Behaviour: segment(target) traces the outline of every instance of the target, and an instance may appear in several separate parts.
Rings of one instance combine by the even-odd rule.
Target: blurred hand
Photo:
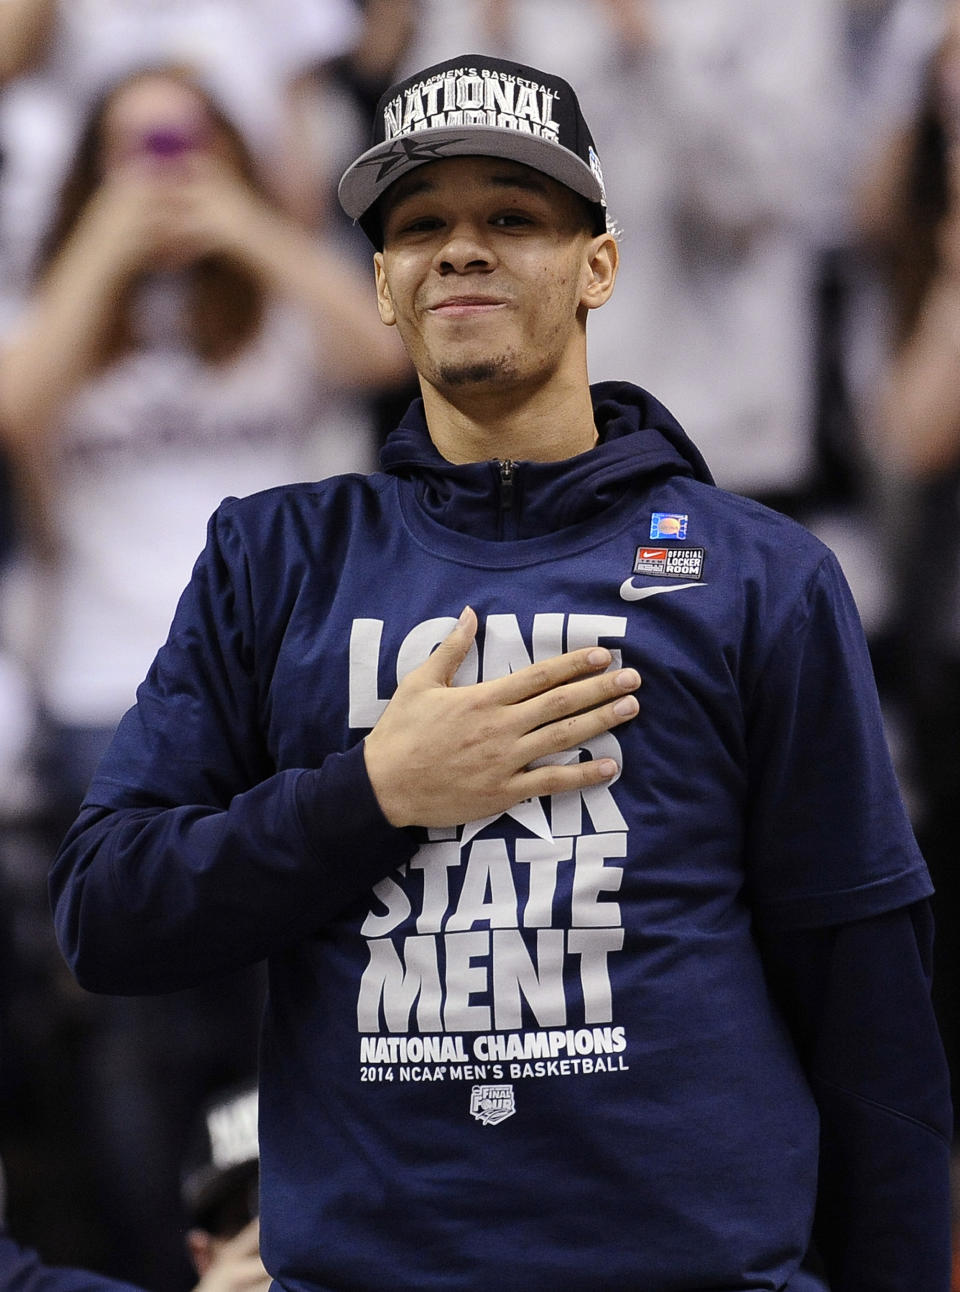
[[[136,158],[107,176],[88,204],[74,234],[83,255],[100,259],[109,274],[129,276],[150,269],[180,269],[209,254],[230,254],[256,268],[261,249],[282,224],[283,218],[224,164],[212,158],[198,154],[159,164],[147,158]]]
[[[268,1292],[272,1281],[262,1264],[259,1254],[259,1219],[254,1219],[238,1234],[222,1246],[198,1284],[193,1292]]]
[[[132,164],[108,175],[84,209],[71,240],[85,257],[100,261],[107,270],[122,275],[132,275],[154,265],[163,252],[169,238],[169,202],[171,191],[170,181],[144,165]]]
[[[167,267],[179,267],[211,254],[228,254],[256,268],[263,247],[283,225],[286,219],[225,164],[209,156],[194,154],[171,166],[169,175],[160,174],[159,179],[164,185],[165,204],[162,253]]]

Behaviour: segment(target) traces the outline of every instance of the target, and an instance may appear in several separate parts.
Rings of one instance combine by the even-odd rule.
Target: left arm
[[[929,904],[925,901],[884,914],[832,927],[760,934],[761,947],[772,991],[792,1031],[821,1115],[820,1185],[814,1238],[829,1277],[831,1292],[946,1292],[950,1284],[950,1179],[951,1113],[948,1072],[930,997],[933,927]]]
[[[949,1286],[949,1162],[952,1113],[945,1057],[930,998],[932,925],[929,902],[932,887],[904,808],[887,746],[870,660],[854,603],[834,557],[823,559],[782,623],[749,697],[748,718],[752,782],[748,840],[748,874],[757,936],[773,996],[790,1028],[821,1116],[820,1175],[815,1241],[828,1270],[831,1292],[945,1292]]]

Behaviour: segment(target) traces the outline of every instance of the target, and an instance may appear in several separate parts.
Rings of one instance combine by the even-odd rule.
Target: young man
[[[51,874],[59,939],[80,981],[95,991],[165,992],[262,957],[271,960],[260,1089],[262,1252],[284,1292],[395,1288],[793,1292],[816,1283],[800,1266],[812,1252],[835,1292],[945,1292],[948,1276],[949,1101],[942,1052],[929,1001],[929,880],[898,797],[861,630],[835,558],[806,531],[751,502],[716,490],[701,456],[663,406],[628,383],[587,386],[585,320],[613,291],[617,262],[596,152],[569,85],[532,68],[472,55],[427,70],[386,94],[372,146],[344,175],[340,201],[372,236],[381,317],[402,334],[424,392],[387,443],[381,474],[276,490],[220,507],[167,641],[121,726]]]

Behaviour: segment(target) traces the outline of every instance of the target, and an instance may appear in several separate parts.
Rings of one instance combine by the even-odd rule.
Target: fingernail
[[[612,711],[619,716],[633,716],[639,709],[638,703],[634,697],[630,696],[617,701]]]
[[[621,688],[626,690],[635,688],[640,685],[641,680],[636,670],[630,669],[625,669],[618,674],[615,680],[617,685]]]
[[[619,766],[613,759],[600,759],[598,762],[598,769],[604,777],[610,778],[616,775],[619,770]]]
[[[471,613],[471,608],[469,605],[464,607],[459,617],[458,622],[461,626],[466,624],[469,620]]]
[[[610,664],[610,655],[608,651],[601,648],[591,650],[587,658],[588,662],[591,666],[598,666]]]

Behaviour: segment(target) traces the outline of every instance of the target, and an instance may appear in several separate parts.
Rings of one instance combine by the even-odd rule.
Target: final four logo
[[[484,1084],[472,1087],[470,1110],[472,1116],[484,1125],[498,1125],[516,1112],[513,1084],[491,1085]]]

